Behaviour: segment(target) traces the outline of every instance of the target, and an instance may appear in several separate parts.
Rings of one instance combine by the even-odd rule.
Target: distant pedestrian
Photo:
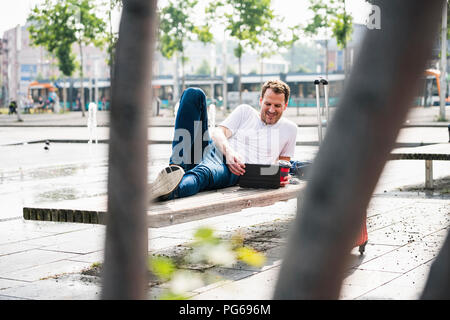
[[[38,113],[43,112],[44,108],[45,108],[45,104],[44,100],[42,96],[39,96],[38,98],[36,110]]]
[[[81,95],[79,92],[76,98],[76,110],[81,110]]]
[[[15,100],[12,100],[9,105],[9,110],[8,114],[10,114],[8,115],[16,113],[17,115],[17,104]]]

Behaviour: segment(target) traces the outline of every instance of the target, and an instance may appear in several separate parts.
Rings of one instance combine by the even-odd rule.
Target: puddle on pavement
[[[44,179],[62,177],[71,176],[77,173],[77,172],[80,168],[81,167],[77,167],[73,166],[73,167],[48,168],[41,169],[43,168],[28,171],[27,174],[31,179]]]
[[[36,195],[35,200],[36,202],[53,201],[72,200],[76,199],[80,197],[80,192],[74,188],[63,188],[61,189],[53,190],[40,193]]]

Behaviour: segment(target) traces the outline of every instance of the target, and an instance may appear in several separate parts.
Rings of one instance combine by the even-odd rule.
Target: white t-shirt
[[[251,105],[241,104],[219,125],[226,127],[232,132],[232,136],[228,140],[231,147],[243,157],[245,163],[262,164],[272,164],[276,162],[280,156],[289,157],[293,158],[296,144],[297,126],[294,122],[282,117],[274,125],[267,125],[261,120],[260,115]]]

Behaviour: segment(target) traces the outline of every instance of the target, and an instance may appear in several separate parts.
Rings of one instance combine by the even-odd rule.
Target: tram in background
[[[278,79],[284,81],[290,86],[291,92],[291,96],[289,100],[288,107],[316,107],[314,80],[325,75],[319,74],[276,74],[266,74],[262,75],[254,74],[241,76],[242,98],[242,103],[247,103],[256,106],[258,102],[260,89],[263,83],[270,79]],[[185,79],[185,87],[198,87],[202,89],[207,96],[208,103],[215,103],[217,107],[221,107],[223,100],[223,92],[224,82],[222,77],[191,76],[187,75]],[[174,103],[173,99],[174,95],[173,80],[171,76],[162,76],[153,79],[152,84],[155,96],[161,100],[162,108],[170,107]],[[329,102],[330,106],[335,106],[343,90],[345,74],[329,74],[328,79],[330,84],[329,89]],[[227,98],[228,107],[232,110],[239,102],[239,97],[238,86],[239,80],[237,75],[229,75],[227,78]],[[212,96],[212,89],[215,91]]]

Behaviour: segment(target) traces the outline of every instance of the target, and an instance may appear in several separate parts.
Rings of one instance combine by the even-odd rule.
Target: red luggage
[[[357,238],[355,246],[359,246],[359,250],[360,254],[363,254],[365,250],[365,247],[368,241],[367,225],[366,218],[365,216],[363,226],[360,233]]]
[[[318,134],[319,146],[323,139],[322,131],[324,124],[328,128],[330,117],[328,99],[328,82],[325,78],[320,78],[314,81],[316,91],[317,115],[318,123]],[[365,250],[365,247],[368,241],[367,224],[367,216],[365,216],[363,225],[360,233],[357,238],[355,243],[355,247],[359,247],[360,254],[363,254]],[[326,112],[326,119],[322,120],[321,112],[324,113],[320,106],[320,96],[319,89],[321,83],[324,89],[324,96]]]

